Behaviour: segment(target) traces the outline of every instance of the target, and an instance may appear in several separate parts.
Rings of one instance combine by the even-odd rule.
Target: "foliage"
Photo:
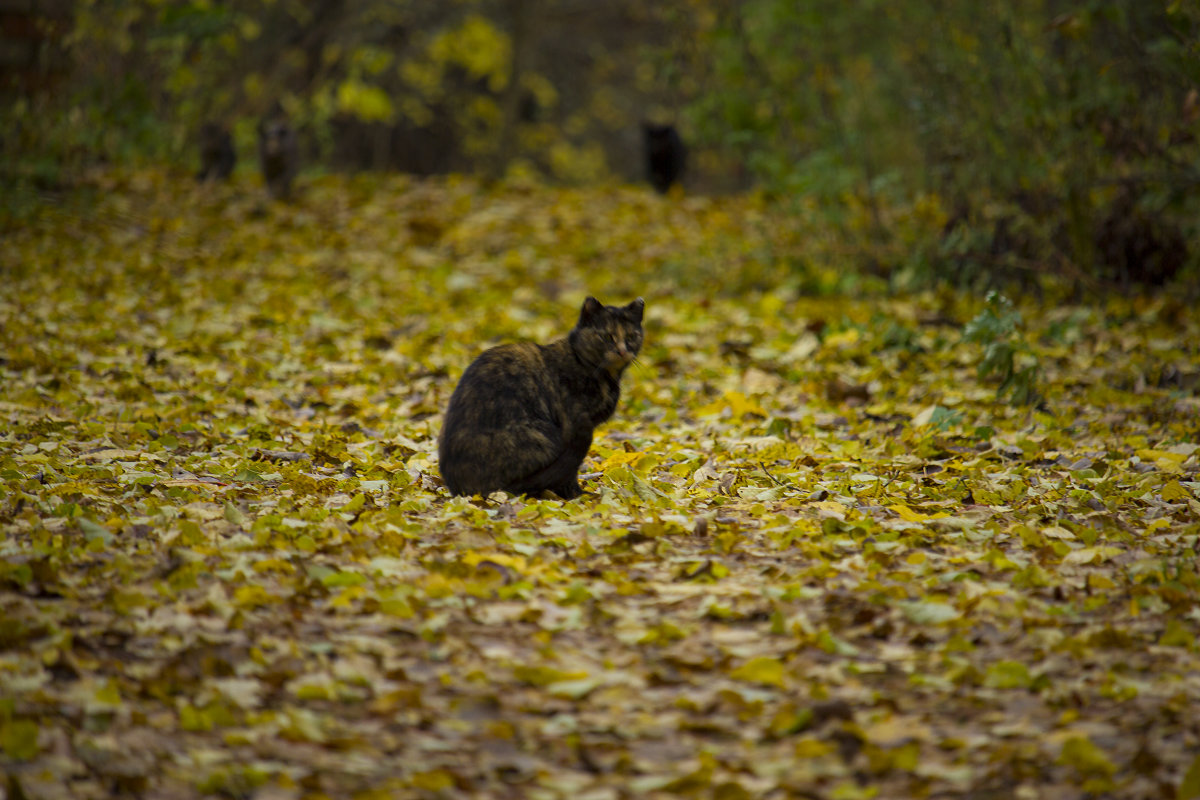
[[[193,163],[199,124],[212,119],[232,125],[240,153],[254,153],[254,121],[279,101],[300,129],[309,171],[383,169],[421,175],[463,173],[500,177],[537,176],[575,185],[644,177],[637,133],[640,120],[675,122],[690,146],[686,191],[718,192],[757,184],[786,206],[813,205],[839,226],[858,264],[900,289],[945,281],[978,290],[1026,291],[1052,275],[1086,291],[1185,283],[1200,271],[1200,202],[1194,188],[1200,181],[1200,6],[1175,0],[1012,0],[983,15],[971,4],[762,0],[673,0],[648,5],[627,0],[462,0],[453,4],[270,0],[88,1],[73,4],[72,28],[62,45],[70,73],[47,91],[1,99],[15,124],[5,143],[3,173],[17,178],[14,206],[38,190],[71,183],[92,164]]]
[[[1181,244],[1196,237],[1199,142],[1193,132],[1200,112],[1200,15],[1197,5],[1170,1],[1096,0],[1069,3],[1015,0],[982,15],[970,4],[791,2],[783,0],[726,3],[715,25],[695,29],[706,40],[691,68],[701,75],[690,110],[699,134],[743,154],[754,174],[781,194],[816,194],[833,209],[857,200],[871,207],[873,235],[894,235],[878,210],[903,196],[934,195],[953,225],[954,240],[941,247],[931,236],[926,272],[979,284],[979,273],[1006,283],[1050,267],[1066,276],[1160,284],[1198,257]],[[1123,194],[1131,196],[1140,213],[1184,227],[1182,233],[1158,233],[1155,248],[1168,250],[1169,272],[1141,274],[1119,262],[1127,243],[1106,250],[1097,231],[1111,219]],[[1145,238],[1145,231],[1133,231],[1125,239]],[[892,267],[906,267],[912,251]]]
[[[631,2],[612,2],[586,9],[569,0],[469,0],[453,3],[413,3],[255,0],[162,2],[85,0],[72,5],[70,34],[62,38],[60,60],[70,68],[49,90],[1,98],[18,127],[4,150],[8,170],[46,185],[72,181],[82,169],[97,164],[191,163],[200,124],[213,119],[233,127],[241,154],[254,153],[254,122],[279,101],[304,134],[306,163],[328,169],[397,169],[413,173],[535,171],[565,181],[599,180],[615,172],[633,180],[640,172],[614,130],[636,130],[644,93],[633,85],[635,39],[628,36]],[[656,13],[638,13],[639,36],[655,35]],[[597,43],[585,57],[575,42],[582,26]],[[600,86],[602,80],[626,83],[617,96]],[[36,160],[42,171],[31,177],[30,160]]]
[[[1020,405],[1031,404],[1039,400],[1037,359],[1019,336],[1022,320],[1011,301],[1002,295],[993,292],[988,295],[985,308],[963,328],[964,341],[983,345],[983,353],[976,372],[981,379],[999,375],[1000,384],[997,390],[998,400],[1010,394],[1013,403]],[[1018,356],[1024,356],[1029,363],[1018,368],[1017,363]]]
[[[468,179],[306,177],[294,205],[265,205],[258,184],[202,185],[159,169],[89,173],[94,201],[69,196],[4,229],[0,299],[0,763],[9,797],[615,797],[1196,796],[1198,546],[1200,329],[1179,298],[1115,297],[1099,308],[979,300],[953,291],[862,298],[797,290],[837,286],[847,273],[839,237],[813,215],[785,213],[756,196],[663,200],[644,190],[539,187],[525,180],[484,189]],[[591,494],[577,500],[448,497],[434,463],[440,415],[459,374],[484,346],[525,336],[544,341],[567,330],[587,293],[614,302],[646,297],[647,340],[615,419],[600,429],[582,479]],[[995,387],[978,378],[979,346],[957,334],[966,320],[983,345],[1006,341],[1038,358],[1044,404],[1034,409],[995,403]]]

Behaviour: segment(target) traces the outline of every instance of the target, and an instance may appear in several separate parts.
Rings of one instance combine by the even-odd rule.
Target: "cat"
[[[439,440],[439,463],[443,481],[453,495],[485,495],[497,490],[536,496],[547,490],[568,501],[584,493],[578,482],[578,470],[591,447],[595,427],[611,417],[618,403],[620,377],[642,346],[644,301],[640,298],[624,306],[606,306],[589,296],[582,305],[578,322],[566,337],[545,345],[528,342],[501,345],[486,351],[468,366],[450,398]]]
[[[643,122],[644,146],[648,179],[658,193],[665,194],[669,191],[670,187],[681,179],[686,165],[687,150],[677,130],[671,125],[661,125]]]
[[[295,131],[281,109],[276,108],[258,124],[259,154],[262,173],[270,195],[277,200],[285,200],[290,196],[292,182],[299,168],[299,149]]]
[[[201,161],[201,167],[196,176],[196,181],[205,181],[211,179],[221,181],[228,179],[232,173],[236,163],[236,153],[230,132],[217,122],[206,122],[200,128],[199,137]]]

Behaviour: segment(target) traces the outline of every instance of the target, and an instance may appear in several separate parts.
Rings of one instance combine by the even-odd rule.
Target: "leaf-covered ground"
[[[6,798],[456,798],[1041,798],[1200,796],[1199,318],[1176,298],[1120,298],[1086,307],[1018,302],[1017,358],[1036,364],[1043,403],[1034,409],[997,402],[997,383],[977,373],[985,348],[962,335],[983,299],[949,293],[852,299],[826,291],[847,284],[844,249],[803,211],[784,217],[753,197],[661,199],[642,189],[483,188],[466,181],[312,179],[295,206],[265,205],[253,184],[197,188],[179,174],[100,175],[93,198],[49,201],[0,240],[0,479],[0,758]],[[450,498],[438,479],[435,442],[444,406],[459,374],[485,346],[521,337],[545,341],[567,331],[587,293],[609,302],[647,301],[647,342],[614,419],[598,431],[579,501]]]

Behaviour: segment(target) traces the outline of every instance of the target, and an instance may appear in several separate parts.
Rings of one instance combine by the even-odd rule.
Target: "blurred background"
[[[757,191],[781,208],[815,210],[864,243],[859,266],[893,278],[939,275],[970,283],[984,273],[1022,280],[1042,271],[1117,285],[1159,285],[1195,276],[1200,224],[1200,4],[1192,0],[1011,0],[985,4],[920,0],[292,0],[0,0],[0,181],[45,192],[67,190],[97,168],[158,166],[196,171],[200,126],[213,120],[232,130],[241,172],[255,172],[256,124],[277,104],[296,127],[305,173],[396,171],[423,176],[465,172],[485,178],[579,185],[641,182],[645,176],[642,123],[674,124],[689,149],[682,190],[687,197]]]

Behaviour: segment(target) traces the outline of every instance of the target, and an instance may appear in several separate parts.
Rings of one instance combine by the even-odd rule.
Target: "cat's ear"
[[[644,300],[639,298],[630,303],[625,307],[636,322],[641,323],[643,318],[644,306]]]
[[[582,306],[579,321],[579,325],[586,325],[602,312],[603,306],[595,297],[589,296],[584,302]]]

